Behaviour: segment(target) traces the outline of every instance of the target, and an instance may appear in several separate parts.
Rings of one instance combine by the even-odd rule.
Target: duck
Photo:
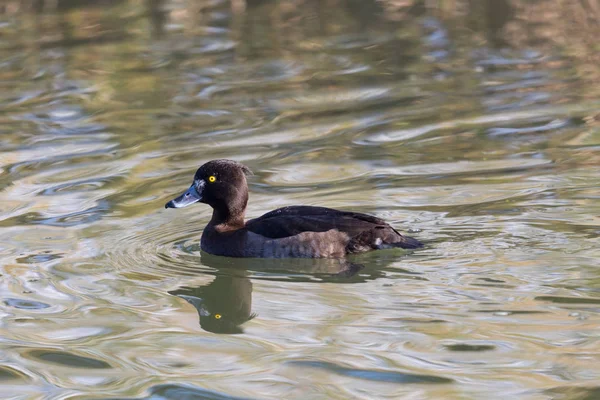
[[[224,159],[218,159],[207,162],[199,167],[194,176],[193,183],[184,193],[166,203],[165,208],[182,208],[197,203],[205,203],[213,209],[212,216],[201,236],[201,250],[212,255],[230,257],[259,258],[344,258],[348,255],[389,248],[415,249],[424,246],[418,239],[403,235],[383,220],[377,217],[362,213],[315,206],[297,205],[280,208],[269,212],[255,219],[245,220],[245,213],[249,197],[247,178],[253,174],[248,167],[236,161]]]

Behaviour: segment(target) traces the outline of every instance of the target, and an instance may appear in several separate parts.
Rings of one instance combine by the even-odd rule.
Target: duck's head
[[[252,174],[249,168],[235,161],[223,159],[208,161],[197,170],[192,184],[186,192],[165,204],[165,208],[181,208],[197,202],[208,204],[215,210],[213,216],[223,221],[243,216],[248,200],[248,189],[246,176]]]

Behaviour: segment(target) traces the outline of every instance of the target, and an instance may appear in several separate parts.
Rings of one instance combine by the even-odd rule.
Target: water
[[[525,1],[439,2],[348,1],[212,2],[181,1],[23,2],[8,0],[0,8],[0,259],[1,271],[0,392],[5,399],[369,399],[373,398],[444,399],[513,398],[526,399],[594,399],[600,397],[600,273],[598,269],[600,224],[600,80],[597,38],[600,12],[593,2]],[[425,242],[426,248],[411,252],[385,251],[357,256],[348,261],[238,260],[200,255],[199,238],[211,212],[203,205],[165,211],[163,204],[189,186],[196,167],[213,158],[233,158],[254,170],[248,214],[251,218],[278,207],[295,204],[318,205],[372,213]]]

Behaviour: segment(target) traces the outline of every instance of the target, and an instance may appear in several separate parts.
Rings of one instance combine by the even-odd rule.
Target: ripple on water
[[[49,196],[66,193],[89,192],[96,192],[103,187],[118,180],[118,177],[105,177],[103,178],[98,178],[86,179],[78,181],[60,184],[43,190],[39,194]]]
[[[47,216],[37,212],[30,212],[3,220],[1,226],[29,225],[42,225],[60,227],[70,227],[90,224],[99,220],[104,216],[111,212],[111,206],[109,202],[105,200],[100,200],[97,204],[91,207],[78,211],[64,213],[58,216]]]
[[[193,54],[207,54],[220,53],[228,51],[233,49],[237,46],[237,42],[235,41],[223,38],[200,38],[201,44],[193,48],[191,48],[187,51]]]
[[[178,223],[167,223],[167,219],[149,225],[147,221],[141,221],[142,228],[133,227],[126,231],[125,235],[118,237],[106,250],[106,255],[112,263],[125,273],[137,272],[145,276],[152,275],[154,279],[160,279],[174,274],[195,275],[202,270],[207,270],[201,265],[199,256],[200,246],[200,240],[203,224],[195,221],[189,221]]]
[[[320,361],[296,360],[294,361],[288,361],[286,364],[298,367],[321,369],[340,375],[361,379],[379,382],[385,382],[403,384],[445,384],[454,383],[453,379],[432,375],[404,373],[397,371],[366,369],[361,369],[343,366],[335,363]]]
[[[63,136],[76,137],[86,137],[89,139],[92,134],[95,139],[106,139],[112,136],[105,131],[106,127],[102,124],[90,121],[90,115],[86,113],[80,107],[68,106],[64,106],[51,109],[44,113],[26,114],[19,116],[20,120],[30,122],[39,126],[44,131],[45,135],[30,138],[31,143],[40,142],[47,142],[49,139]]]
[[[31,310],[37,310],[52,307],[48,304],[31,300],[20,299],[12,298],[8,298],[3,301],[8,306],[20,309]]]
[[[552,296],[537,296],[534,300],[544,301],[561,304],[591,304],[600,305],[600,298],[578,297],[553,296]]]
[[[546,132],[556,125],[558,127],[567,127],[573,124],[573,120],[569,118],[575,115],[585,116],[593,111],[594,105],[586,105],[584,106],[562,107],[544,107],[525,110],[516,110],[496,113],[475,117],[441,121],[441,122],[411,124],[409,128],[365,134],[354,139],[354,143],[362,145],[378,145],[389,142],[406,141],[430,134],[443,132],[452,134],[457,130],[475,129],[479,130],[496,128],[500,125],[523,126],[534,124],[543,124],[544,128],[540,128],[540,132]]]
[[[548,60],[549,59],[539,52],[530,50],[514,51],[504,50],[506,51],[496,51],[489,49],[479,49],[472,54],[479,60],[476,61],[478,65],[488,67],[492,66],[497,67],[513,68],[516,65],[525,65],[538,64]]]
[[[558,387],[544,391],[554,400],[595,400],[600,399],[600,386],[591,384],[584,386],[566,386]]]
[[[66,341],[70,342],[89,343],[89,341],[99,337],[106,337],[116,332],[112,328],[105,326],[77,326],[79,327],[67,328],[48,329],[40,333],[40,336],[45,338],[48,344],[60,342],[62,343]]]
[[[37,164],[42,164],[47,168],[47,163],[68,160],[74,161],[74,159],[96,155],[105,155],[117,146],[117,144],[94,140],[89,140],[78,142],[71,139],[67,142],[62,140],[56,140],[51,143],[46,142],[37,146],[22,147],[17,151],[12,151],[8,154],[4,153],[1,159],[3,165],[10,165],[9,170],[12,173],[17,173],[25,169],[30,169]],[[46,168],[41,168],[41,170],[46,170]]]
[[[23,264],[35,264],[48,262],[57,259],[61,258],[65,255],[62,253],[58,254],[52,253],[52,250],[47,250],[40,253],[28,255],[23,257],[17,258],[16,261]]]
[[[514,135],[521,134],[542,133],[551,131],[552,132],[564,128],[568,127],[572,125],[571,121],[567,119],[556,119],[549,122],[535,125],[531,126],[531,125],[519,128],[514,127],[510,127],[500,128],[500,127],[488,129],[488,134],[491,136]]]
[[[11,211],[5,214],[7,218],[1,224],[6,225],[41,225],[67,227],[91,223],[100,219],[111,211],[111,203],[106,199],[112,192],[106,186],[121,178],[121,167],[115,167],[99,166],[95,168],[85,167],[80,168],[75,164],[68,167],[63,166],[28,176],[22,176],[4,191],[6,196],[15,200],[16,204]],[[38,195],[48,196],[46,200],[39,200]],[[103,172],[113,173],[114,175],[102,175]]]
[[[247,398],[236,397],[214,391],[201,388],[196,386],[183,384],[164,384],[153,386],[148,389],[149,394],[143,398],[148,400],[171,399],[175,399],[190,400],[195,399],[202,400],[200,399],[213,400],[236,400],[249,399]]]
[[[264,90],[264,85],[284,82],[297,77],[301,76],[306,67],[304,63],[298,61],[294,61],[282,59],[275,59],[269,61],[251,62],[247,62],[233,66],[232,68],[226,68],[228,81],[232,83],[238,90],[241,86],[248,85],[253,86],[260,85]],[[278,84],[276,87],[280,87]]]
[[[67,367],[89,369],[111,369],[113,366],[102,360],[69,352],[47,349],[49,350],[36,349],[22,352],[23,356],[30,359]]]
[[[489,173],[527,170],[532,168],[551,165],[551,160],[531,158],[513,158],[509,159],[478,161],[460,161],[445,163],[429,163],[388,167],[373,165],[366,163],[347,163],[339,162],[328,164],[316,162],[310,163],[295,163],[291,165],[274,169],[264,181],[270,184],[287,186],[292,185],[311,185],[325,183],[336,183],[353,181],[362,176],[371,177],[420,176],[474,175],[480,173]]]
[[[314,37],[312,37],[310,41],[301,41],[297,43],[297,47],[304,50],[310,50],[319,49],[320,51],[331,50],[349,50],[358,48],[363,49],[369,46],[374,46],[381,45],[396,39],[396,36],[392,34],[385,34],[371,35],[360,33],[349,33],[335,36],[331,36],[325,39],[320,40]]]
[[[0,365],[0,382],[4,382],[14,380],[23,380],[28,378],[28,376],[20,371],[17,370],[8,366]]]
[[[491,344],[479,343],[474,343],[455,343],[443,345],[447,350],[457,352],[480,352],[491,351],[496,350],[496,346]]]

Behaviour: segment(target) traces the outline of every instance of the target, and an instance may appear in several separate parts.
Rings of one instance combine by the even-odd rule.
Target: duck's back
[[[391,247],[412,248],[422,247],[421,243],[415,239],[401,235],[392,227],[381,219],[366,214],[336,210],[322,207],[302,206],[292,206],[275,210],[255,219],[248,221],[245,227],[248,233],[248,240],[245,244],[248,250],[252,250],[253,256],[262,257],[342,257],[346,254]]]

